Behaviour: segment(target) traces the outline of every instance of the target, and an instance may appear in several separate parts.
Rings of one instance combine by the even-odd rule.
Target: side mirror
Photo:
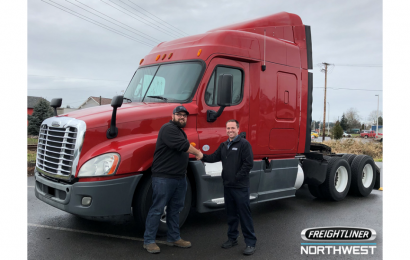
[[[62,98],[55,98],[51,100],[50,106],[54,108],[54,116],[57,116],[57,108],[61,107],[62,102]]]
[[[210,122],[214,122],[221,115],[223,111],[226,106],[230,106],[232,101],[233,85],[233,76],[230,74],[223,74],[219,76],[218,81],[218,90],[217,103],[220,107],[218,111],[216,112],[212,110],[208,110],[207,113],[207,121]]]
[[[114,96],[111,102],[111,106],[115,108],[117,107],[121,107],[123,103],[123,96],[119,95],[120,96]]]
[[[117,108],[122,106],[123,102],[123,96],[119,95],[120,96],[114,96],[112,100],[111,105],[113,107],[113,111],[111,121],[110,127],[107,131],[106,135],[108,139],[110,139],[115,138],[118,134],[118,129],[116,126],[116,116]]]
[[[219,77],[218,82],[218,91],[217,102],[218,106],[230,106],[232,101],[233,85],[233,76],[230,74],[223,74]]]

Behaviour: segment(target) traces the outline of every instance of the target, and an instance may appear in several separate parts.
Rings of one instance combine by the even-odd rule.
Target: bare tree
[[[377,110],[374,110],[369,114],[368,119],[372,124],[376,124],[377,112]],[[382,117],[382,111],[379,110],[378,116],[381,117]]]
[[[360,128],[361,126],[360,120],[361,118],[356,108],[350,108],[346,113],[345,111],[345,115],[347,122],[348,128],[352,129],[353,128]]]

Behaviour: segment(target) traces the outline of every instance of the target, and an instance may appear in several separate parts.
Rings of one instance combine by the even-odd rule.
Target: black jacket
[[[213,154],[209,155],[204,155],[202,161],[211,163],[221,161],[223,167],[222,171],[222,175],[223,183],[225,187],[232,187],[236,188],[249,187],[249,173],[253,167],[253,155],[252,148],[249,142],[245,138],[244,140],[240,135],[236,140],[234,140],[228,150],[227,147],[228,141],[221,143],[217,150]]]
[[[187,152],[190,146],[190,144],[184,131],[176,125],[171,121],[163,125],[160,130],[158,136],[156,144],[156,148],[154,153],[154,157],[152,167],[152,176],[154,177],[177,178],[181,178],[185,177],[186,171],[188,164],[189,159],[189,155]]]

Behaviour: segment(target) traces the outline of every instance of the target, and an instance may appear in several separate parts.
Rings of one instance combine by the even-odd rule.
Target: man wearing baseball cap
[[[172,120],[161,127],[158,135],[152,168],[152,185],[153,193],[152,197],[153,203],[148,213],[144,238],[144,243],[143,247],[150,253],[159,253],[160,249],[155,242],[156,234],[159,226],[161,214],[163,213],[165,206],[167,206],[166,210],[167,216],[166,222],[168,227],[167,238],[168,245],[186,248],[191,247],[191,242],[181,239],[179,227],[179,213],[184,208],[184,204],[187,187],[187,182],[186,175],[189,158],[189,153],[193,154],[201,159],[202,153],[191,145],[187,139],[187,136],[183,130],[186,125],[189,113],[184,106],[177,106],[173,111],[172,116]]]

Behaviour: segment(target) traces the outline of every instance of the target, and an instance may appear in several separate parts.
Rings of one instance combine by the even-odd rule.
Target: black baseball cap
[[[180,112],[185,112],[188,116],[189,114],[189,113],[185,107],[183,106],[177,106],[175,109],[174,107],[173,114]]]

